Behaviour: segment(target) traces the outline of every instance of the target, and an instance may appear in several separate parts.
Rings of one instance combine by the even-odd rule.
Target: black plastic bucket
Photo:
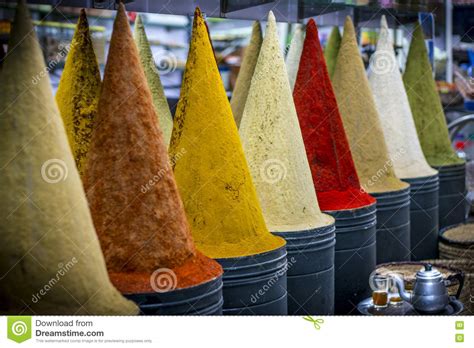
[[[439,167],[435,167],[439,172],[439,229],[457,224],[463,223],[466,221],[468,213],[468,205],[466,197],[467,196],[466,179],[465,164],[458,165]]]
[[[223,295],[224,299],[223,314],[232,315],[287,315],[287,254],[285,246],[271,251],[259,254],[236,258],[215,259],[222,265],[224,271],[223,280]]]
[[[174,290],[162,293],[158,292],[138,294],[126,294],[125,297],[133,301],[139,306],[141,314],[146,315],[218,315],[222,314],[223,300],[223,284],[222,277],[218,277],[208,282],[188,288]]]
[[[410,210],[411,235],[410,240],[411,260],[416,261],[427,259],[434,259],[438,257],[438,242],[439,218],[438,214],[439,204],[439,182],[438,175],[409,179],[402,179],[411,185],[410,197],[411,201]]]
[[[335,224],[331,225],[304,231],[280,232],[272,232],[285,239],[287,243],[286,247],[288,255],[287,279],[288,299],[288,314],[295,315],[310,315],[314,314],[325,315],[334,314],[334,278],[335,232]]]
[[[369,277],[376,265],[376,204],[352,210],[325,211],[335,218],[336,234],[335,259],[335,314],[346,314],[356,312],[357,304],[371,294],[369,283]]]
[[[406,261],[410,260],[410,187],[402,190],[380,193],[370,193],[377,201],[376,205],[377,209],[376,215],[377,219],[376,231],[377,257],[377,264],[382,263],[396,261]]]

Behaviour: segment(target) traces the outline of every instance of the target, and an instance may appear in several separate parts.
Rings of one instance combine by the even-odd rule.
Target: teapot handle
[[[464,283],[465,278],[463,273],[457,273],[453,275],[448,277],[446,280],[448,282],[448,286],[453,280],[457,279],[459,283],[459,286],[456,295],[455,294],[456,299],[460,299],[459,298],[463,289]]]

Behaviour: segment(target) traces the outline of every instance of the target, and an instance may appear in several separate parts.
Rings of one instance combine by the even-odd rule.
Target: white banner
[[[192,346],[209,348],[280,347],[370,347],[385,348],[418,347],[427,348],[474,347],[474,317],[439,317],[435,316],[411,317],[365,317],[361,316],[303,317],[295,316],[277,317],[273,316],[223,317],[169,317],[147,316],[130,317],[44,316],[18,317],[0,317],[0,347],[27,347],[33,346],[56,347],[76,346],[81,345],[89,347],[119,346],[180,347]]]

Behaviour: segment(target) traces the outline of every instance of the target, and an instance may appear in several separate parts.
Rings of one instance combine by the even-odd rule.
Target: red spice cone
[[[171,269],[176,277],[172,277],[174,283],[167,290],[192,286],[213,279],[222,273],[221,266],[196,251],[169,161],[166,147],[156,119],[152,98],[140,61],[139,55],[131,33],[124,5],[120,4],[114,25],[97,118],[97,125],[92,138],[84,180],[93,218],[105,257],[112,282],[124,293],[151,292],[150,275],[156,270],[166,268]]]
[[[328,73],[322,49],[319,41],[317,28],[314,20],[310,19],[307,25],[305,39],[293,95],[308,158],[321,209],[326,211],[348,209],[354,209],[374,203],[375,199],[362,190],[360,184],[333,90]]]

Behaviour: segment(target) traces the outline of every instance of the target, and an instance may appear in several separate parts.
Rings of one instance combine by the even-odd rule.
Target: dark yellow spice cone
[[[101,81],[99,68],[96,57],[94,52],[85,11],[81,9],[81,12],[67,58],[56,96],[56,100],[67,132],[69,143],[73,153],[79,173],[83,175],[87,152],[88,152],[95,119],[97,112]]]
[[[188,218],[191,225],[196,246],[207,255],[214,258],[226,258],[246,256],[276,249],[285,245],[284,240],[269,233],[264,221],[261,209],[252,180],[226,94],[217,66],[205,22],[198,8],[195,13],[191,43],[179,102],[176,114],[170,147],[170,153],[175,159],[175,175]]]

